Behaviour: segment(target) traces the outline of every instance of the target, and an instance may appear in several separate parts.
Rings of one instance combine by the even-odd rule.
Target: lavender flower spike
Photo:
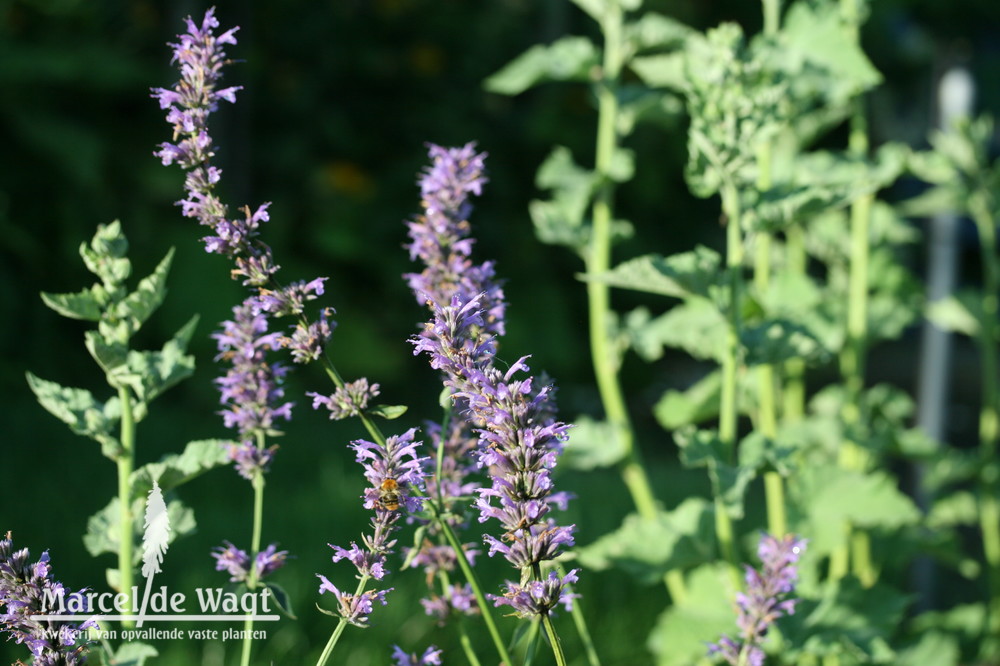
[[[797,600],[787,597],[793,592],[797,577],[796,565],[805,549],[806,541],[789,534],[780,539],[764,533],[761,538],[758,547],[758,554],[763,566],[759,571],[746,565],[746,592],[737,594],[736,601],[739,613],[736,621],[741,633],[738,641],[724,635],[718,643],[708,645],[708,654],[720,656],[725,662],[734,666],[763,666],[765,655],[760,646],[770,626],[780,617],[793,614]]]
[[[222,322],[222,330],[212,335],[217,341],[219,353],[215,360],[227,360],[232,364],[226,375],[216,380],[221,392],[221,402],[228,407],[222,413],[226,426],[239,430],[240,444],[230,446],[230,459],[234,461],[239,474],[250,481],[257,474],[266,471],[276,448],[260,449],[256,441],[259,434],[277,434],[274,423],[279,419],[290,420],[293,403],[283,402],[284,389],[280,386],[288,368],[280,363],[267,363],[267,353],[279,348],[281,336],[276,333],[269,333],[266,314],[258,310],[256,297],[250,297],[240,305],[233,308],[233,320]]]
[[[250,572],[251,563],[250,558],[246,551],[238,548],[229,541],[224,541],[225,547],[219,547],[211,554],[216,560],[216,571],[227,571],[230,575],[230,582],[240,582],[248,579]],[[254,565],[258,582],[283,566],[288,556],[288,551],[277,551],[277,544],[270,544],[266,549],[257,554]]]
[[[417,448],[422,443],[413,441],[415,429],[411,429],[402,435],[387,437],[384,446],[359,439],[351,444],[356,453],[356,460],[364,467],[364,474],[370,485],[362,496],[365,508],[375,511],[371,520],[372,534],[362,534],[363,548],[353,541],[350,548],[329,544],[334,551],[332,559],[335,563],[345,559],[353,564],[364,582],[370,578],[381,580],[387,573],[386,558],[397,542],[391,538],[402,511],[413,512],[420,510],[422,500],[414,495],[414,489],[423,490],[422,458],[417,456]],[[320,593],[331,592],[339,599],[339,608],[336,614],[355,625],[364,626],[372,609],[372,601],[376,599],[385,604],[385,595],[389,590],[365,592],[359,596],[342,593],[324,576],[316,574],[321,580]]]
[[[38,614],[59,611],[45,607],[46,599],[63,597],[68,604],[74,596],[59,583],[52,579],[48,552],[43,553],[38,562],[30,563],[30,552],[26,548],[15,552],[10,532],[0,542],[0,629],[17,643],[26,645],[33,656],[32,663],[39,666],[77,666],[86,662],[86,641],[80,644],[81,635],[85,638],[87,629],[97,626],[95,622],[88,621],[78,625],[63,621],[34,619]],[[84,600],[77,598],[77,602],[85,604]]]

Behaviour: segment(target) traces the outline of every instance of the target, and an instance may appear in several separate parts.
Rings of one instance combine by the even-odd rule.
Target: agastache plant
[[[503,529],[501,537],[485,535],[490,557],[500,552],[520,573],[520,583],[508,582],[503,595],[489,595],[496,606],[509,605],[519,617],[543,619],[558,663],[565,662],[548,613],[559,602],[572,603],[568,585],[576,581],[575,571],[561,578],[552,573],[543,580],[540,563],[554,559],[563,546],[573,546],[573,526],[559,526],[548,516],[553,504],[563,509],[568,498],[564,493],[554,493],[549,471],[554,467],[569,427],[551,418],[551,387],[534,388],[532,378],[515,378],[518,373],[529,371],[522,357],[503,372],[493,366],[498,336],[502,331],[502,293],[494,286],[492,264],[476,267],[467,259],[471,246],[468,231],[466,194],[480,191],[483,180],[481,172],[484,155],[474,155],[472,143],[461,149],[431,148],[433,165],[421,183],[427,223],[411,225],[412,254],[428,258],[423,280],[410,280],[420,300],[428,303],[434,317],[414,340],[415,353],[427,353],[433,368],[441,370],[462,417],[476,430],[480,441],[475,455],[480,466],[490,471],[491,487],[479,489],[480,523],[497,518]],[[448,273],[455,265],[468,274]],[[449,276],[442,282],[429,279],[437,275]],[[436,241],[445,237],[447,244]]]
[[[761,646],[770,627],[781,617],[793,614],[797,600],[789,596],[793,592],[798,576],[796,565],[805,549],[806,541],[791,535],[779,538],[763,533],[758,546],[758,556],[762,563],[760,570],[745,565],[745,579],[746,591],[737,594],[736,603],[738,610],[737,624],[740,630],[739,639],[734,639],[724,635],[717,643],[709,645],[709,654],[718,656],[733,666],[763,666],[765,654]]]
[[[44,552],[37,562],[31,562],[28,549],[15,550],[10,532],[0,541],[0,629],[17,643],[25,645],[33,656],[32,663],[37,666],[76,666],[86,663],[86,631],[97,624],[90,621],[79,624],[65,621],[35,618],[48,611],[57,613],[57,609],[46,608],[46,599],[61,598],[68,601],[81,593],[72,593],[52,578],[49,552]],[[85,603],[81,597],[77,603]]]

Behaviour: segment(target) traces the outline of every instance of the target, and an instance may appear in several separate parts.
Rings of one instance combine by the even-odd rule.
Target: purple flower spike
[[[314,392],[307,392],[307,395],[313,398],[313,410],[325,405],[330,412],[330,419],[339,420],[360,415],[372,399],[380,394],[379,384],[370,384],[366,378],[362,378],[353,382],[348,383],[342,388],[337,388],[335,392],[327,397]]]
[[[31,562],[28,549],[14,550],[10,532],[0,542],[0,632],[4,632],[17,643],[25,645],[33,656],[32,664],[48,666],[76,666],[86,663],[86,640],[86,630],[96,626],[96,622],[88,621],[78,624],[57,620],[41,620],[35,618],[42,613],[59,613],[60,609],[46,607],[46,599],[63,597],[68,604],[71,600],[86,605],[86,601],[68,590],[52,578],[48,552],[43,553],[37,562]]]
[[[212,557],[216,559],[216,571],[227,571],[230,575],[230,582],[239,582],[247,579],[249,573],[250,563],[250,558],[246,551],[238,548],[229,541],[224,541],[225,547],[219,547],[212,553]]]
[[[762,563],[760,571],[746,565],[746,592],[736,594],[738,612],[737,624],[740,630],[740,641],[723,636],[718,643],[708,645],[708,654],[718,656],[730,665],[745,664],[752,666],[763,666],[765,654],[760,646],[770,627],[780,617],[793,614],[797,600],[788,598],[793,591],[797,580],[797,564],[806,546],[806,541],[789,534],[780,539],[764,533],[761,537],[758,548],[758,555]]]
[[[288,557],[288,551],[277,551],[277,544],[270,544],[266,549],[258,553],[255,559],[255,567],[257,575],[257,579],[261,580],[272,573],[283,567]]]
[[[338,599],[338,612],[347,622],[360,627],[366,627],[368,618],[372,611],[374,601],[379,601],[383,606],[387,604],[385,598],[387,593],[393,590],[393,588],[377,591],[367,591],[358,596],[338,590],[325,576],[317,574],[321,581],[319,589],[320,594],[331,592]]]
[[[423,654],[419,657],[415,654],[409,654],[403,651],[398,645],[394,645],[392,658],[396,660],[395,666],[440,666],[442,663],[441,658],[442,650],[437,648],[433,645],[427,648]]]
[[[572,610],[572,601],[580,595],[571,592],[568,586],[578,581],[576,573],[580,569],[574,569],[561,578],[554,572],[550,572],[546,579],[539,581],[530,581],[522,585],[508,582],[504,596],[486,595],[495,602],[493,606],[510,605],[517,617],[526,618],[547,614],[558,604],[562,604],[567,611]]]
[[[218,342],[219,354],[215,360],[226,360],[232,364],[226,375],[216,380],[221,392],[221,402],[228,407],[222,413],[226,426],[237,429],[241,437],[241,443],[229,446],[229,454],[241,476],[251,481],[256,474],[266,471],[276,448],[261,449],[256,444],[258,435],[279,433],[273,428],[278,419],[290,420],[293,402],[282,402],[285,390],[280,386],[288,368],[280,363],[268,363],[266,354],[279,346],[280,335],[268,332],[268,322],[265,313],[255,311],[256,297],[250,297],[240,305],[233,308],[234,320],[222,322],[222,330],[212,335]]]

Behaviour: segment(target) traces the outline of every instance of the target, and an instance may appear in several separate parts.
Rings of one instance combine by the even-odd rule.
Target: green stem
[[[133,557],[134,550],[133,517],[131,507],[131,486],[130,477],[133,471],[135,462],[135,435],[136,425],[132,409],[132,397],[127,387],[118,387],[118,395],[121,405],[120,433],[121,453],[117,458],[118,496],[120,505],[119,522],[119,548],[118,553],[119,591],[125,595],[125,608],[131,608],[134,601],[132,597],[133,577]],[[131,620],[122,620],[123,628],[133,628],[135,623]]]
[[[585,257],[587,275],[597,275],[609,270],[611,263],[611,232],[615,186],[610,174],[613,158],[618,146],[616,126],[619,108],[616,92],[622,68],[622,46],[623,12],[617,0],[606,2],[606,10],[601,25],[604,36],[603,79],[598,88],[598,121],[596,145],[595,171],[601,183],[593,202],[591,238]],[[656,518],[657,502],[635,441],[635,435],[618,376],[618,360],[610,338],[609,323],[611,310],[609,285],[590,279],[587,283],[589,327],[592,360],[597,386],[607,419],[620,441],[624,454],[619,466],[622,479],[640,515],[648,519]],[[679,603],[685,596],[684,580],[680,572],[670,571],[665,576],[665,583],[674,602]]]
[[[348,622],[345,618],[341,617],[318,660],[316,666],[324,666],[333,652],[336,645]],[[356,597],[360,596],[364,591],[370,576],[364,575],[360,578],[358,586],[354,595]]]
[[[265,483],[263,474],[259,469],[253,477],[252,484],[254,493],[253,525],[250,552],[250,569],[247,580],[247,589],[252,592],[257,588],[258,580],[258,573],[256,565],[256,558],[260,550],[262,534],[263,499]],[[254,623],[253,618],[248,616],[244,623],[244,633],[241,657],[241,666],[249,666],[252,647],[252,634]],[[257,447],[262,450],[265,446],[265,436],[263,432],[257,432]]]
[[[574,601],[571,606],[571,614],[573,618],[575,626],[584,646],[585,652],[589,666],[601,666],[600,660],[578,601]],[[565,578],[567,574],[565,567],[560,563],[556,562],[556,568],[561,578]]]
[[[445,520],[437,520],[442,532],[456,554],[456,560],[466,580],[472,589],[484,621],[493,641],[499,657],[505,665],[510,666],[513,662],[501,637],[492,615],[491,609],[483,593],[477,577],[469,564],[461,545],[450,525]],[[437,508],[431,503],[432,510],[437,515]]]
[[[757,369],[759,410],[758,417],[758,428],[765,437],[772,441],[777,438],[776,369],[773,364],[763,364]],[[764,474],[768,528],[771,534],[780,538],[787,532],[787,524],[784,491],[784,482],[778,471],[770,470]],[[771,254],[772,238],[770,233],[762,231],[757,233],[754,261],[754,283],[758,296],[763,298],[769,289],[771,280]],[[765,192],[772,187],[771,163],[772,159],[772,145],[767,141],[758,151],[757,159],[759,174],[757,186],[760,192]],[[765,11],[771,4],[777,21],[777,3],[765,1]]]
[[[989,631],[1000,633],[1000,471],[997,467],[996,455],[1000,430],[1000,389],[997,384],[1000,367],[997,354],[998,336],[997,320],[1000,307],[1000,260],[996,253],[996,221],[990,211],[990,207],[983,195],[976,195],[970,199],[970,211],[977,226],[980,238],[981,260],[984,277],[982,304],[982,321],[978,338],[982,356],[982,388],[979,430],[981,466],[979,514],[983,543],[988,588],[990,596],[990,613],[992,626]]]
[[[737,191],[732,184],[727,183],[722,190],[723,208],[727,218],[727,245],[726,262],[730,287],[725,355],[722,360],[722,380],[720,402],[719,435],[729,462],[735,462],[738,431],[739,408],[737,391],[742,321],[741,304],[743,252],[743,242],[740,226],[741,214]],[[720,550],[735,572],[739,568],[731,520],[723,505],[718,490],[718,478],[714,484],[716,492],[715,503],[715,524]],[[717,476],[717,471],[713,469],[712,473]]]
[[[805,412],[805,363],[800,357],[788,360],[784,365],[782,394],[783,394],[782,413],[784,422],[793,422],[803,419]],[[805,232],[801,225],[794,225],[785,231],[787,266],[790,273],[805,279],[807,268],[807,259],[805,247]]]
[[[780,0],[763,0],[763,7],[764,23],[763,30],[765,35],[772,36],[778,32],[780,25]]]
[[[481,666],[465,627],[465,622],[460,618],[458,622],[459,632],[459,640],[470,666]]]
[[[544,627],[554,654],[557,666],[566,666],[567,662],[563,653],[559,637],[553,625],[549,614],[546,613],[541,616]]]

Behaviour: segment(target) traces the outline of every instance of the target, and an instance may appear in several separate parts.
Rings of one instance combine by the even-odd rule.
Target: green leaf
[[[971,337],[978,336],[982,320],[976,315],[981,315],[981,309],[973,305],[975,301],[975,296],[967,291],[960,295],[948,297],[928,304],[926,314],[928,319],[941,329],[948,331],[958,332]]]
[[[120,222],[116,220],[108,225],[99,225],[98,229],[89,246],[85,243],[81,244],[80,254],[88,270],[98,276],[107,288],[115,290],[128,278],[131,272],[131,264],[125,256],[129,245],[122,232]]]
[[[121,515],[119,498],[115,495],[105,507],[94,514],[88,519],[87,530],[83,537],[83,542],[88,552],[94,557],[107,553],[117,554],[121,537],[120,523]],[[170,499],[167,503],[167,513],[171,530],[167,543],[172,543],[178,538],[194,532],[196,525],[193,511],[177,499]],[[134,498],[131,504],[131,513],[133,518],[132,537],[135,542],[141,541],[145,510],[146,496],[142,495]],[[133,564],[138,565],[142,558],[142,548],[134,548]]]
[[[932,631],[921,636],[917,644],[903,651],[899,654],[895,663],[899,666],[926,666],[930,664],[937,666],[959,666],[961,655],[958,641],[954,636],[938,631]]]
[[[227,463],[229,459],[227,445],[232,443],[225,440],[210,439],[189,442],[181,454],[167,454],[157,462],[147,463],[133,472],[129,480],[132,491],[132,498],[145,498],[156,480],[163,493],[186,483],[212,469]]]
[[[165,284],[175,250],[171,248],[152,273],[140,281],[135,291],[130,294],[113,309],[116,318],[125,322],[129,329],[130,335],[135,333],[155,310],[162,304],[166,291]]]
[[[692,28],[676,20],[665,15],[650,11],[645,13],[635,21],[627,23],[623,29],[623,35],[624,41],[631,53],[640,53],[647,50],[676,49],[682,47],[685,40],[694,32]]]
[[[98,331],[90,330],[85,333],[85,346],[95,360],[108,375],[120,370],[127,361],[128,351],[127,345],[114,339],[106,340]]]
[[[713,490],[713,494],[721,499],[728,515],[735,519],[742,519],[744,512],[744,499],[747,487],[756,476],[756,470],[753,466],[741,465],[734,466],[727,463],[729,458],[725,444],[715,430],[697,429],[688,425],[673,432],[674,439],[680,449],[680,458],[683,465],[690,468],[707,467]]]
[[[563,461],[572,469],[587,470],[615,465],[623,459],[627,452],[615,426],[605,421],[596,421],[586,416],[581,416],[575,422],[569,433],[569,438],[566,444]]]
[[[680,51],[674,53],[660,54],[634,57],[629,61],[628,65],[648,86],[656,88],[665,88],[677,91],[684,90],[686,81],[684,72],[685,54]]]
[[[890,530],[917,523],[922,515],[912,500],[898,489],[894,478],[885,472],[876,471],[865,474],[831,465],[825,466],[802,467],[798,472],[796,488],[801,497],[797,500],[805,507],[811,527],[811,548],[818,553],[829,553],[841,544],[844,536],[843,525],[849,523],[860,528],[878,528]]]
[[[110,375],[109,379],[132,388],[135,392],[140,402],[147,404],[172,386],[191,375],[194,370],[194,356],[184,354],[199,317],[195,315],[177,332],[173,338],[165,343],[161,351],[129,351],[125,367],[118,369]]]
[[[552,81],[585,81],[589,79],[592,69],[599,64],[600,56],[598,49],[587,37],[566,36],[547,46],[543,45],[535,45],[485,80],[484,86],[488,91],[509,95],[516,95],[540,83]]]
[[[364,411],[373,416],[378,416],[387,420],[392,420],[398,418],[404,414],[409,408],[405,405],[376,405]]]
[[[724,354],[728,323],[715,304],[703,298],[692,297],[673,308],[657,319],[657,337],[661,343],[668,346],[682,349],[692,356],[699,359],[720,361]]]
[[[688,498],[671,512],[659,511],[655,518],[648,519],[635,514],[628,514],[619,528],[603,536],[592,544],[577,548],[576,553],[582,565],[590,570],[602,571],[612,568],[620,569],[635,577],[642,584],[651,585],[661,580],[667,571],[690,568],[714,558],[714,517],[711,503],[701,498]]]
[[[536,175],[536,185],[541,189],[552,190],[552,198],[546,201],[536,200],[529,203],[529,211],[539,240],[546,243],[565,245],[579,252],[586,246],[589,240],[589,229],[584,226],[584,218],[598,180],[594,173],[577,165],[573,160],[571,152],[566,147],[556,146],[540,167]]]
[[[797,606],[795,614],[780,620],[780,627],[789,644],[802,647],[789,656],[793,664],[800,662],[801,653],[820,656],[845,655],[860,663],[896,663],[888,640],[894,635],[903,619],[903,613],[911,601],[908,596],[881,583],[865,590],[855,578],[846,578],[829,587],[827,593],[820,599],[803,598]]]
[[[741,343],[747,350],[745,362],[748,366],[760,364],[778,364],[794,358],[801,358],[809,364],[824,360],[829,356],[828,352],[807,327],[784,320],[771,320],[745,327],[741,332]]]
[[[113,497],[105,507],[94,514],[88,519],[87,530],[83,537],[83,542],[89,554],[94,558],[104,553],[117,553],[120,536],[117,527],[120,521],[120,503],[118,497]]]
[[[715,370],[684,391],[671,389],[665,392],[654,407],[653,412],[659,424],[666,430],[673,430],[686,425],[695,425],[715,417],[719,412],[721,385],[721,374]]]
[[[152,646],[144,643],[136,642],[128,642],[119,646],[110,662],[107,666],[143,666],[147,659],[159,656],[158,651]]]
[[[724,634],[734,635],[737,631],[735,613],[732,602],[731,575],[727,564],[704,564],[693,571],[687,578],[687,595],[682,603],[671,606],[660,615],[647,641],[647,646],[654,655],[656,666],[687,666],[707,657],[706,643],[715,642]]]
[[[83,320],[96,321],[100,319],[106,300],[107,292],[96,286],[74,293],[53,294],[41,291],[41,297],[46,306],[52,309],[61,315],[70,318]]]
[[[985,604],[981,603],[956,605],[945,611],[935,611],[922,613],[913,620],[913,630],[918,633],[922,633],[934,631],[945,631],[960,636],[966,641],[976,641],[981,639],[981,628],[985,626],[985,622],[988,616],[988,610]]]
[[[629,289],[678,298],[693,296],[711,297],[715,289],[722,283],[721,258],[717,252],[703,246],[698,246],[693,251],[676,254],[665,258],[659,255],[651,254],[626,261],[605,273],[582,276],[587,280],[599,281],[615,287]]]
[[[965,525],[974,525],[978,522],[979,510],[975,495],[967,491],[957,491],[944,497],[936,498],[927,517],[927,524],[931,529]]]
[[[290,596],[285,589],[276,583],[269,582],[264,585],[271,593],[279,611],[287,617],[294,620],[297,619],[293,610]]]
[[[803,58],[829,72],[831,83],[841,90],[829,91],[830,97],[846,99],[880,84],[882,77],[867,57],[857,41],[846,29],[837,5],[833,3],[794,3],[787,12],[781,31],[782,38],[789,49],[796,52]]]
[[[118,399],[114,398],[106,403],[99,403],[88,390],[84,389],[64,387],[56,383],[39,378],[28,371],[26,375],[29,386],[42,406],[49,412],[68,425],[75,434],[86,436],[99,442],[102,448],[102,454],[114,460],[121,452],[121,445],[112,433],[120,416]]]

